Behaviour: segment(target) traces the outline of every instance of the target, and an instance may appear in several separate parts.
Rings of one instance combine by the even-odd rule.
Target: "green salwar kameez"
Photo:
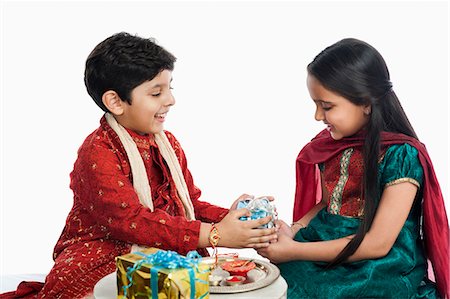
[[[286,280],[288,284],[288,299],[293,298],[437,298],[435,284],[427,279],[427,265],[420,236],[420,221],[421,211],[420,188],[423,178],[423,171],[417,156],[417,149],[407,144],[393,145],[386,149],[379,163],[379,179],[381,191],[390,185],[406,182],[413,183],[419,187],[418,195],[411,211],[392,248],[386,256],[378,259],[365,260],[343,264],[331,269],[326,269],[326,262],[294,261],[278,264],[281,274]],[[329,196],[328,201],[328,206],[320,211],[310,222],[307,227],[299,230],[294,239],[299,242],[312,242],[337,239],[355,234],[360,222],[363,211],[363,201],[359,198],[362,175],[362,161],[360,149],[351,148],[346,150],[337,157],[320,165],[321,170]]]

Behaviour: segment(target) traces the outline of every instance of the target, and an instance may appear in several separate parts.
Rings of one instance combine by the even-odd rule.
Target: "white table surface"
[[[219,294],[215,293],[210,295],[210,299],[238,298],[242,299],[263,298],[277,299],[278,298],[286,298],[287,288],[287,284],[285,280],[280,276],[272,283],[268,286],[258,289],[251,291],[238,293],[226,294]],[[112,299],[117,298],[116,271],[99,280],[94,289],[94,295],[95,299]]]

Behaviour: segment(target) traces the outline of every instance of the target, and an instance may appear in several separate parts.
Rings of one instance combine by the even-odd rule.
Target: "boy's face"
[[[131,93],[131,105],[124,101],[123,104],[124,109],[123,114],[118,117],[117,118],[120,124],[126,128],[130,129],[140,134],[153,134],[161,132],[163,129],[163,124],[171,106],[175,104],[175,100],[172,94],[170,85],[172,78],[172,72],[168,70],[164,70],[151,80],[143,83],[134,88]]]

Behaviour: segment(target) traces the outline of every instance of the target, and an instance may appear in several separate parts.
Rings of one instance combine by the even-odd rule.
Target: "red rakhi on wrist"
[[[209,241],[213,249],[213,257],[215,258],[215,262],[214,267],[217,267],[218,262],[217,247],[218,244],[220,239],[221,238],[218,230],[214,223],[211,223],[212,226],[209,235]]]

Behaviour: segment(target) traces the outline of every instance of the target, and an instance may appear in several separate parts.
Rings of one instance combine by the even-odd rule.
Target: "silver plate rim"
[[[255,269],[266,272],[266,276],[263,278],[257,281],[240,285],[228,286],[210,286],[210,294],[217,293],[237,293],[250,291],[262,288],[267,286],[274,282],[280,275],[280,271],[278,267],[272,263],[257,259],[251,258],[240,257],[236,259],[245,260],[253,260],[257,266]],[[266,268],[267,271],[262,270],[261,266]]]

